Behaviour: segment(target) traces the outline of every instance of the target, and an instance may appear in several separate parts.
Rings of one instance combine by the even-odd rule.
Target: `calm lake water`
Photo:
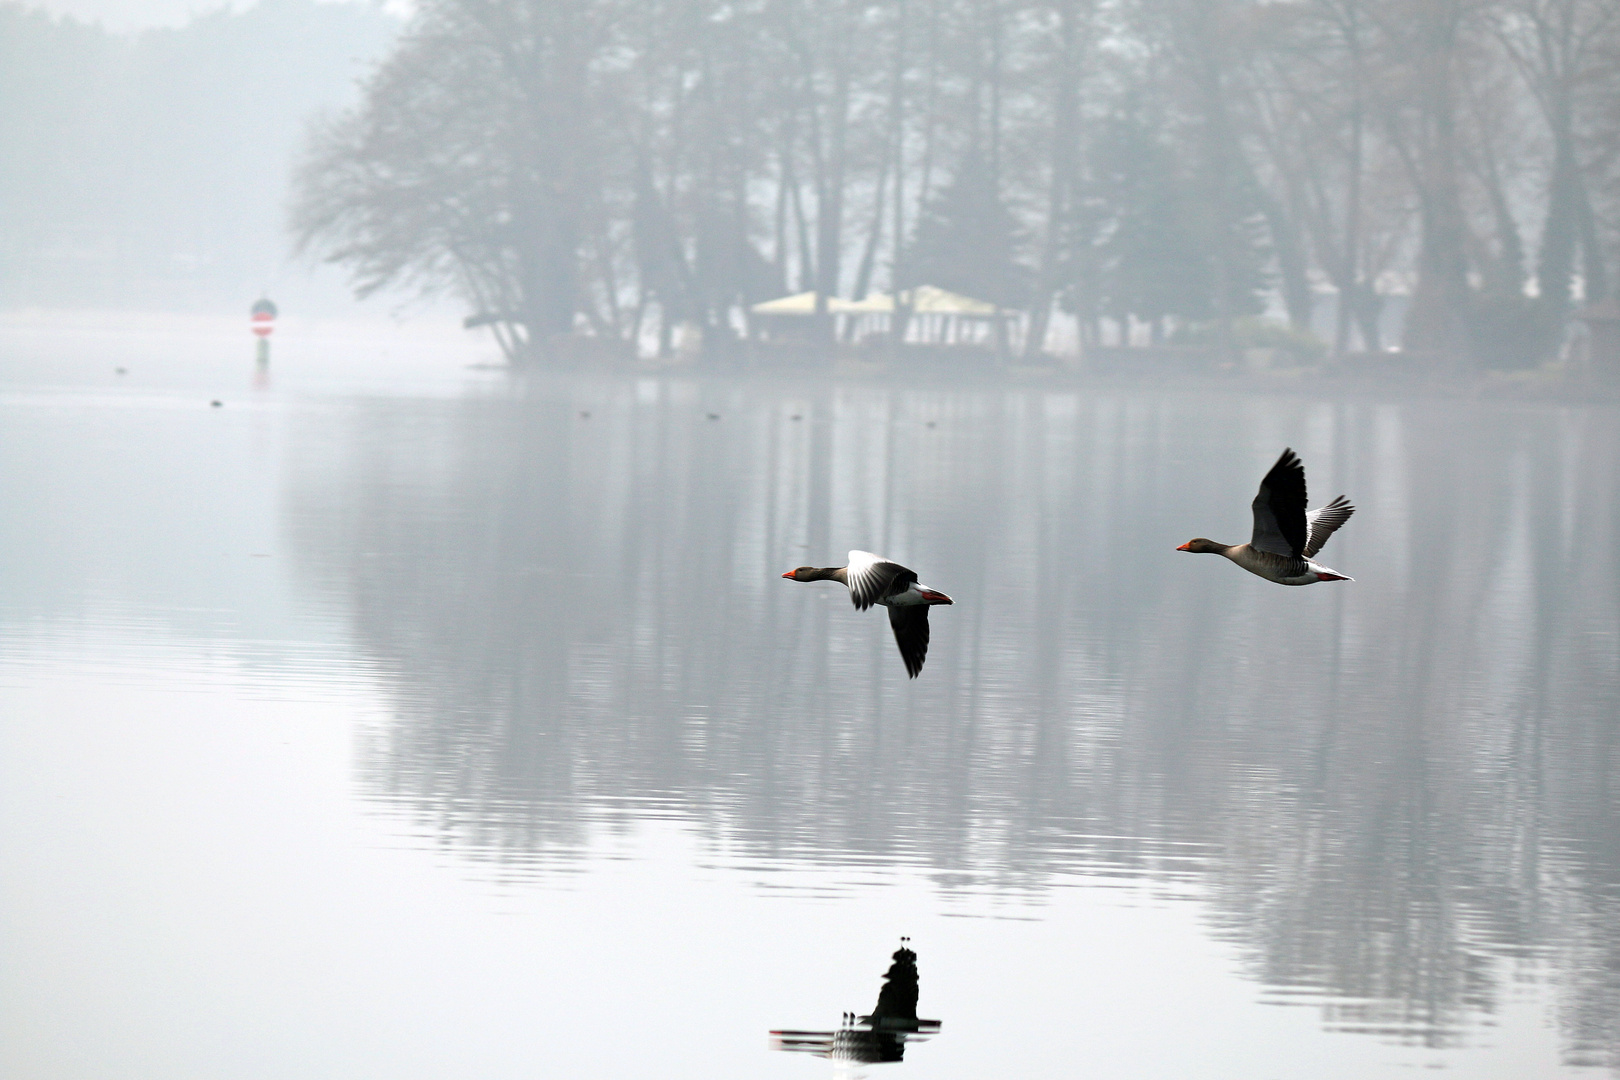
[[[465,344],[287,336],[262,377],[237,325],[232,330],[0,328],[0,1068],[17,1078],[819,1077],[836,1064],[768,1048],[771,1029],[833,1029],[844,1011],[869,1012],[901,934],[919,954],[920,1010],[943,1030],[872,1073],[899,1077],[1364,1078],[1438,1067],[1461,1079],[1620,1073],[1620,415],[1614,407],[1360,400],[1223,390],[800,375],[578,374],[518,379],[469,367]],[[1344,491],[1360,508],[1322,556],[1356,582],[1287,590],[1174,547],[1193,536],[1246,540],[1255,484],[1285,444],[1304,456],[1315,506]],[[850,547],[887,553],[957,600],[935,611],[928,666],[908,681],[881,612],[856,613],[839,586],[782,581],[796,564],[839,565]]]

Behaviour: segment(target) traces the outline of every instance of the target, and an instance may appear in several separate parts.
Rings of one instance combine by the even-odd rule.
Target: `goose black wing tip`
[[[928,619],[928,608],[924,606],[889,608],[892,632],[909,677],[913,679],[918,676],[925,662],[931,634]]]
[[[1305,470],[1302,460],[1297,453],[1290,448],[1286,448],[1268,471],[1262,483],[1269,483],[1283,480],[1286,476],[1292,487],[1292,481],[1297,480],[1303,488]]]
[[[1254,517],[1254,531],[1251,544],[1261,550],[1299,559],[1310,541],[1307,513],[1307,487],[1303,463],[1290,446],[1286,448],[1263,478],[1251,506]]]

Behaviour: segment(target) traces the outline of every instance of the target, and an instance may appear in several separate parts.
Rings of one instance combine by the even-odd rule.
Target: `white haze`
[[[54,15],[68,16],[83,22],[98,23],[110,32],[125,33],[160,27],[181,27],[200,15],[226,10],[238,13],[252,6],[251,0],[103,0],[45,0],[28,7]],[[318,2],[376,7],[402,16],[409,6],[397,0],[385,4],[367,0],[318,0]]]
[[[375,4],[269,0],[250,6],[168,1],[63,0],[36,7],[0,2],[0,95],[9,117],[0,120],[0,266],[0,311],[106,309],[237,314],[263,291],[301,313],[354,314],[352,298],[341,274],[294,255],[285,226],[290,168],[311,119],[352,105],[359,82],[386,53],[402,22]]]

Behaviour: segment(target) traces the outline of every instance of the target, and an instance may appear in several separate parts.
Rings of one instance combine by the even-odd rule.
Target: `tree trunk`
[[[1457,164],[1456,101],[1453,83],[1461,0],[1415,0],[1415,26],[1399,32],[1410,33],[1417,43],[1411,66],[1417,85],[1420,132],[1417,160],[1408,159],[1419,198],[1421,237],[1417,281],[1403,333],[1405,347],[1413,352],[1431,353],[1462,369],[1474,366],[1465,328],[1470,298],[1465,249],[1465,225]]]
[[[1593,304],[1609,296],[1608,273],[1590,197],[1583,179],[1577,173],[1576,182],[1577,206],[1580,233],[1584,259],[1583,266],[1585,290],[1584,299],[1587,304]]]
[[[904,4],[898,12],[894,58],[890,79],[888,109],[888,129],[884,153],[875,187],[873,221],[859,267],[852,297],[858,301],[866,298],[874,270],[877,251],[882,237],[888,178],[892,166],[897,182],[904,167],[901,159],[901,97],[903,90],[904,58]]]
[[[1074,178],[1074,152],[1078,139],[1078,91],[1079,81],[1077,0],[1058,0],[1056,6],[1059,19],[1057,53],[1054,63],[1053,92],[1053,121],[1049,160],[1049,178],[1045,228],[1023,352],[1028,359],[1043,353],[1062,259],[1062,244],[1068,212],[1068,198]]]
[[[1553,134],[1554,152],[1548,191],[1547,212],[1542,237],[1537,273],[1538,292],[1543,302],[1560,310],[1567,309],[1573,294],[1572,285],[1580,226],[1578,175],[1573,135],[1569,129],[1568,104],[1557,109],[1562,122],[1555,121]]]
[[[1343,16],[1339,25],[1349,53],[1351,86],[1350,143],[1348,150],[1344,237],[1338,286],[1339,290],[1335,323],[1334,356],[1342,358],[1348,349],[1352,314],[1357,305],[1361,282],[1361,265],[1362,196],[1365,114],[1365,73],[1359,17],[1360,7],[1359,0],[1348,0],[1342,6]],[[1363,350],[1374,351],[1377,334],[1370,338],[1363,331]]]
[[[818,172],[816,261],[816,303],[815,316],[821,336],[830,341],[833,333],[833,322],[828,315],[828,301],[837,295],[840,280],[847,137],[851,73],[846,41],[841,41],[834,51],[834,85],[829,108],[827,143],[824,160]]]
[[[1207,0],[1193,0],[1180,10],[1187,16],[1188,50],[1193,60],[1202,114],[1201,167],[1206,202],[1202,214],[1202,233],[1213,259],[1217,343],[1223,359],[1229,362],[1237,359],[1234,337],[1234,301],[1236,286],[1233,228],[1235,215],[1232,156],[1235,144],[1225,98],[1223,9]]]
[[[776,272],[784,283],[789,280],[788,273],[786,249],[787,245],[787,219],[789,202],[788,189],[788,178],[791,171],[786,159],[789,150],[783,149],[778,164],[778,187],[773,216],[773,250]]]
[[[989,21],[988,32],[990,55],[988,85],[989,91],[988,142],[991,189],[999,197],[1001,190],[1003,37],[1002,13],[999,0],[983,0]]]
[[[889,330],[891,340],[897,343],[904,341],[906,315],[901,306],[901,285],[904,279],[903,264],[905,248],[905,201],[906,187],[904,74],[906,70],[909,12],[907,0],[900,0],[897,12],[894,67],[893,106],[891,137],[893,146],[895,178],[892,217],[892,259],[890,269],[890,290],[893,301]]]
[[[795,175],[790,182],[791,201],[796,228],[798,259],[795,293],[803,292],[813,288],[816,274],[813,249],[810,242],[807,218],[803,204],[803,195],[801,186]]]
[[[1363,350],[1374,353],[1383,351],[1381,318],[1384,301],[1371,282],[1358,281],[1350,292],[1348,302],[1362,340]]]
[[[1284,303],[1291,325],[1298,329],[1308,331],[1311,324],[1314,299],[1307,272],[1308,266],[1307,257],[1300,237],[1298,224],[1276,197],[1264,191],[1257,183],[1256,187],[1263,192],[1262,209],[1274,247],[1281,279],[1281,287]]]

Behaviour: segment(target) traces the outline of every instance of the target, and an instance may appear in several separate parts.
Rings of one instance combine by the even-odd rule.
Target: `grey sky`
[[[164,26],[181,26],[195,16],[225,8],[240,10],[253,6],[253,0],[44,0],[27,6],[57,14],[69,15],[87,22],[98,22],[109,30],[121,32]],[[369,3],[403,15],[409,8],[408,0],[325,0],[324,2]]]

